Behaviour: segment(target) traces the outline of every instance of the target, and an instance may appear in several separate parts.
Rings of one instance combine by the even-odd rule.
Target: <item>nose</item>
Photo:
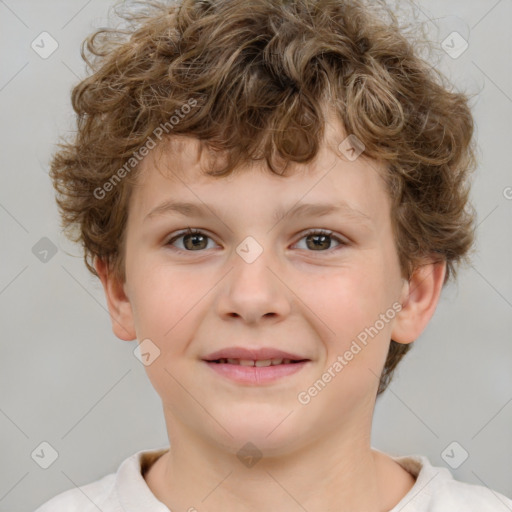
[[[243,251],[241,256],[237,251],[232,260],[232,268],[221,284],[217,302],[218,314],[225,318],[239,318],[249,324],[256,324],[263,318],[272,318],[276,321],[280,321],[290,313],[291,308],[290,301],[291,291],[279,276],[279,266],[268,250],[264,250],[255,258],[245,258]]]

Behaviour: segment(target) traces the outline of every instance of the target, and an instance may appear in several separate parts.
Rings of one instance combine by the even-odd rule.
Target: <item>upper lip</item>
[[[206,361],[213,361],[221,359],[259,360],[283,359],[300,360],[306,360],[308,359],[296,354],[279,350],[272,348],[267,348],[251,349],[240,347],[230,347],[211,353],[202,359]]]

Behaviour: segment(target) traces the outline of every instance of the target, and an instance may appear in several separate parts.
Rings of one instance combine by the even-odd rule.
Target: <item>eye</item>
[[[320,230],[313,229],[308,231],[302,236],[301,240],[306,238],[306,247],[313,250],[313,252],[325,252],[330,249],[331,240],[334,240],[338,242],[339,246],[345,246],[349,244],[337,236],[334,236],[332,231]]]
[[[207,240],[211,238],[207,235],[201,231],[189,228],[189,229],[183,232],[183,231],[170,239],[165,245],[171,245],[175,241],[179,239],[183,238],[184,249],[180,248],[176,249],[183,252],[194,252],[194,251],[207,248]]]
[[[325,252],[331,249],[331,243],[334,239],[340,247],[348,245],[345,241],[338,237],[333,235],[333,231],[319,230],[312,229],[304,233],[300,240],[306,239],[306,249],[310,249],[314,252]],[[212,238],[199,230],[189,228],[179,233],[167,241],[165,245],[173,245],[176,240],[183,239],[183,248],[176,247],[176,251],[187,252],[195,252],[195,251],[208,248],[208,240]]]

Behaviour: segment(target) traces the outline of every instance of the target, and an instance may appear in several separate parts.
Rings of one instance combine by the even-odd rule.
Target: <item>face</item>
[[[130,201],[126,235],[126,281],[123,286],[126,300],[121,318],[138,340],[158,347],[159,355],[145,370],[162,400],[169,431],[186,430],[233,453],[249,441],[268,453],[284,453],[339,432],[346,432],[370,423],[378,384],[405,289],[392,232],[390,202],[382,176],[384,168],[361,157],[351,162],[336,149],[344,137],[331,127],[315,164],[295,166],[286,176],[271,175],[260,163],[224,178],[201,176],[197,140],[183,137],[156,161],[150,154],[142,163],[140,178]],[[204,209],[202,213],[195,208],[172,208],[169,203],[192,203]],[[198,233],[185,233],[190,228]]]

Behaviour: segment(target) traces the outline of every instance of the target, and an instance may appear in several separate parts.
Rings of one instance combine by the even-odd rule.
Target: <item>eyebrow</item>
[[[372,219],[366,214],[350,206],[344,202],[337,204],[319,203],[321,204],[305,203],[298,204],[290,208],[280,207],[274,214],[272,218],[277,223],[287,216],[299,217],[311,216],[320,217],[335,213],[342,213],[355,219],[358,219],[367,223],[371,223]],[[179,202],[172,200],[167,200],[158,205],[154,208],[145,216],[144,221],[148,220],[153,217],[168,214],[177,214],[189,217],[207,217],[213,215],[221,219],[221,214],[211,205],[187,202]]]

